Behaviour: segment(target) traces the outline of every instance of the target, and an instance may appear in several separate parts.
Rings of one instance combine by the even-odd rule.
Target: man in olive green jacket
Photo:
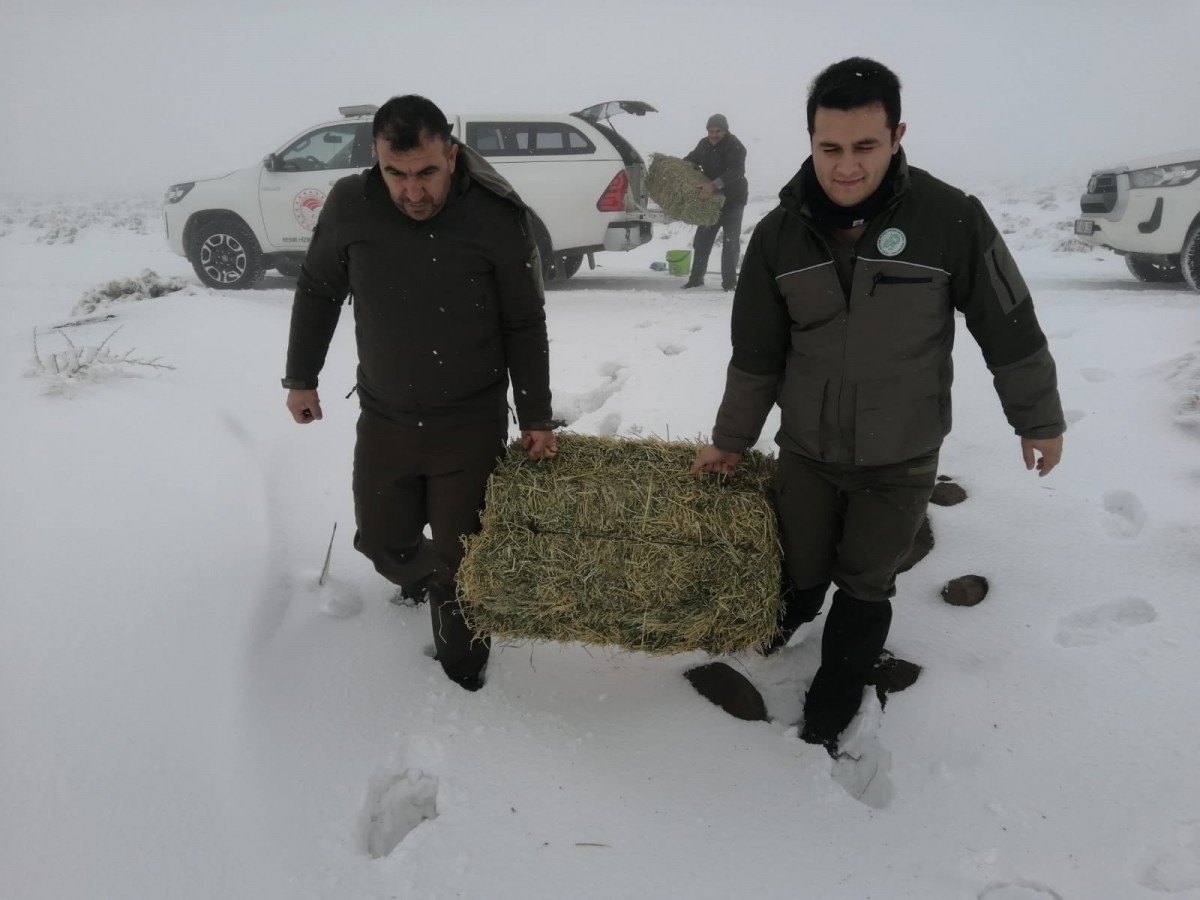
[[[838,737],[854,716],[888,634],[897,571],[923,519],[935,480],[940,446],[951,425],[952,344],[957,310],[983,352],[1006,416],[1019,438],[1026,466],[1046,476],[1060,460],[1064,427],[1054,364],[1024,281],[998,232],[977,200],[907,164],[901,145],[900,84],[893,72],[873,60],[853,58],[828,67],[812,84],[807,105],[812,155],[781,193],[781,203],[757,225],[747,249],[732,310],[732,357],[711,444],[698,454],[692,471],[730,473],[756,440],[774,403],[781,408],[780,454],[775,491],[785,562],[785,614],[775,646],[782,646],[801,624],[816,618],[831,582],[837,587],[822,637],[822,664],[807,693],[802,738],[835,751]]]

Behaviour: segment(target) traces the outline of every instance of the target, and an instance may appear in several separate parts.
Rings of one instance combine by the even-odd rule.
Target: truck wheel
[[[1136,254],[1126,254],[1125,259],[1129,271],[1140,281],[1151,283],[1176,283],[1182,281],[1184,277],[1178,261],[1175,257],[1167,257]]]
[[[561,257],[560,273],[562,278],[570,278],[580,270],[583,259],[583,254],[570,254]]]
[[[542,279],[544,288],[550,287],[552,282],[558,277],[558,268],[555,264],[555,259],[552,249],[550,236],[541,221],[534,217],[533,222],[534,236],[540,260]]]
[[[210,222],[197,229],[189,251],[189,258],[199,279],[209,287],[229,289],[247,289],[256,285],[265,274],[265,262],[259,243],[248,227],[236,219],[225,218]]]
[[[1200,221],[1190,229],[1183,246],[1180,259],[1180,266],[1184,279],[1190,288],[1196,291],[1200,291]]]

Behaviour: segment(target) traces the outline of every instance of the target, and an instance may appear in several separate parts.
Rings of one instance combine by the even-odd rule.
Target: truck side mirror
[[[263,160],[263,165],[266,170],[270,172],[275,172],[281,170],[281,161],[279,157],[276,153],[269,153]]]

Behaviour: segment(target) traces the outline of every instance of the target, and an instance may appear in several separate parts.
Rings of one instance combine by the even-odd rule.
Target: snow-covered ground
[[[836,762],[795,735],[802,694],[816,667],[821,618],[776,658],[736,660],[764,693],[773,723],[737,722],[697,695],[679,674],[698,657],[647,658],[606,648],[549,645],[497,647],[483,691],[463,693],[427,655],[428,611],[389,604],[392,591],[351,548],[350,462],[356,412],[352,329],[342,322],[323,377],[324,422],[298,429],[285,412],[280,385],[292,283],[275,274],[250,293],[209,291],[164,245],[157,203],[136,198],[70,205],[10,201],[0,206],[0,856],[0,895],[17,900],[508,898],[819,898],[823,900],[1124,900],[1200,897],[1200,722],[1187,695],[1200,672],[1200,295],[1132,281],[1118,257],[1077,247],[1068,234],[1079,185],[1051,189],[963,184],[981,194],[1023,266],[1057,361],[1070,427],[1063,465],[1045,480],[1026,472],[974,343],[959,331],[954,429],[941,468],[970,494],[963,505],[932,509],[935,551],[901,579],[890,648],[925,667],[919,682],[856,725],[862,762]],[[633,254],[607,254],[547,298],[556,409],[577,432],[692,438],[708,433],[724,381],[730,296],[716,289],[684,292],[648,264],[689,243],[690,229],[673,227]],[[188,287],[139,302],[79,302],[110,279],[135,279],[147,268]],[[983,574],[992,590],[977,608],[949,607],[939,595],[948,579]],[[315,586],[336,521],[330,582]],[[747,210],[748,227],[771,205],[764,195]]]

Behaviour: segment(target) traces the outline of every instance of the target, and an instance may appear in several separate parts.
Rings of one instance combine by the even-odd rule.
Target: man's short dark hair
[[[424,141],[439,137],[449,145],[451,134],[451,128],[444,113],[430,100],[422,96],[411,94],[392,97],[376,112],[373,122],[373,138],[384,137],[393,152],[402,152],[418,148]]]
[[[848,111],[879,103],[884,107],[888,128],[894,132],[901,119],[901,85],[898,76],[886,66],[869,58],[853,57],[829,66],[814,79],[809,89],[807,105],[807,122],[809,135],[813,135],[815,115],[818,107]]]

